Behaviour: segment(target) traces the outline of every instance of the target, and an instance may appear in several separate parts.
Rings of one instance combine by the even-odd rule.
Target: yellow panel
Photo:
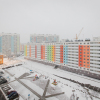
[[[27,44],[26,46],[26,57],[27,55]]]

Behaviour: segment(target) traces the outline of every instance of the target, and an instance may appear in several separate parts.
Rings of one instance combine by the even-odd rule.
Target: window
[[[88,59],[87,59],[88,61],[90,60]]]
[[[85,55],[85,52],[84,53]]]
[[[89,64],[89,62],[86,63]]]
[[[85,55],[84,56],[85,58]]]
[[[84,50],[85,52],[85,49]]]
[[[86,50],[89,51],[89,49]]]
[[[89,54],[89,52],[86,53]]]

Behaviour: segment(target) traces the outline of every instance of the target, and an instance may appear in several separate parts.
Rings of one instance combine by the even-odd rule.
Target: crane
[[[83,29],[84,28],[82,28],[79,33],[77,37],[77,35],[76,33],[76,38],[74,39],[78,40],[78,38],[81,33]]]

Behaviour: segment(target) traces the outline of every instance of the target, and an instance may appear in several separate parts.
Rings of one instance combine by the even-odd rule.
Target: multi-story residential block
[[[100,41],[79,41],[75,42],[66,42],[50,43],[34,43],[28,44],[27,46],[27,43],[24,50],[25,54],[26,54],[27,51],[27,55],[24,56],[27,58],[28,58],[39,61],[46,62],[51,64],[58,65],[66,67],[73,69],[75,69],[76,71],[76,69],[85,71],[89,72],[96,73],[100,74]],[[32,47],[30,50],[28,49],[29,47],[29,45]],[[29,53],[30,51],[31,53]],[[28,55],[30,54],[30,56]]]
[[[41,43],[45,42],[46,43],[50,43],[59,42],[59,36],[57,35],[53,35],[49,34],[51,35],[47,34],[31,34],[30,37],[30,42],[33,43]]]
[[[1,33],[0,36],[0,54],[4,55],[5,56],[15,56],[20,54],[20,35],[15,33],[14,34],[8,33]]]

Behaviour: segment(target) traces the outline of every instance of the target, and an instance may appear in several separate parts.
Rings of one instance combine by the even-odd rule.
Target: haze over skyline
[[[82,32],[79,37],[81,39],[96,37],[96,36],[100,36],[100,0],[15,0],[0,0],[0,33],[4,32],[5,33],[16,33],[20,34],[20,37],[21,43],[26,43],[30,41],[30,34],[35,34],[33,33],[40,34],[55,34],[59,35],[60,39],[74,39],[76,36],[77,33],[78,35],[83,26],[84,28]]]

